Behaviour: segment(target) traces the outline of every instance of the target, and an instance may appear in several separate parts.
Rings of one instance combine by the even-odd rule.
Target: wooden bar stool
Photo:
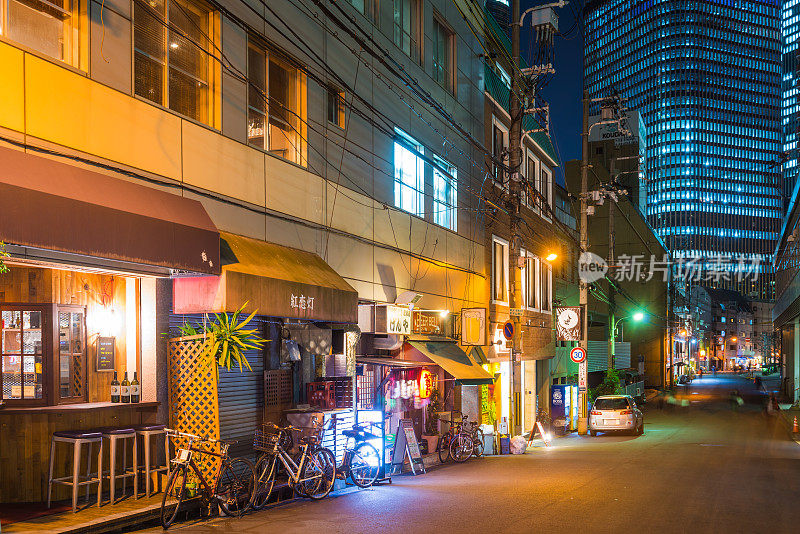
[[[144,454],[144,465],[140,468],[145,476],[145,483],[146,497],[150,497],[151,491],[152,474],[157,474],[163,472],[169,472],[169,460],[170,456],[169,447],[169,438],[166,429],[166,425],[160,424],[149,425],[145,424],[134,426],[137,436],[142,437]],[[151,438],[157,438],[161,436],[164,436],[164,448],[165,464],[161,465],[156,459],[156,464],[154,467],[151,458]],[[159,491],[162,491],[162,484],[159,477]],[[138,492],[135,497],[139,499]]]
[[[64,484],[72,487],[72,509],[73,513],[77,511],[77,498],[80,485],[86,486],[86,498],[88,503],[89,493],[89,485],[97,482],[98,508],[101,504],[102,486],[102,466],[103,448],[102,433],[95,431],[58,431],[53,433],[51,441],[49,471],[47,508],[51,507],[52,484]],[[73,455],[72,476],[53,478],[56,442],[66,443],[73,446]],[[96,478],[90,475],[91,458],[91,448],[94,443],[99,443]],[[81,451],[84,444],[88,445],[87,464],[87,470],[85,478],[80,476]]]
[[[116,501],[115,496],[117,479],[123,479],[123,495],[125,490],[125,479],[129,477],[133,477],[134,487],[134,495],[138,495],[138,480],[137,476],[138,468],[138,449],[135,429],[131,427],[123,428],[111,428],[101,429],[102,437],[109,441],[110,462],[109,463],[110,469],[109,473],[110,489],[110,503],[115,505]],[[123,448],[122,467],[121,471],[117,473],[116,457],[118,442],[122,441]],[[127,444],[128,440],[133,440],[132,451],[132,470],[127,470]]]

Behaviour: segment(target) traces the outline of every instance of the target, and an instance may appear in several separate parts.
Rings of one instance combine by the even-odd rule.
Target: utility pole
[[[588,247],[587,208],[588,174],[589,103],[589,97],[585,89],[582,101],[582,152],[580,210],[580,249],[581,255],[586,254]],[[583,279],[579,279],[579,286],[580,290],[579,301],[582,312],[581,317],[582,322],[580,347],[584,349],[588,356],[588,316],[589,312],[588,305],[588,283]],[[588,429],[587,398],[587,388],[579,388],[579,410],[578,433],[586,436]],[[578,365],[585,365],[585,359],[584,363]]]
[[[615,169],[616,158],[612,157],[610,161],[610,185],[612,190],[608,204],[608,230],[609,234],[608,241],[608,255],[607,260],[609,268],[614,265],[615,257],[615,231],[614,227],[615,211]],[[608,310],[607,314],[608,318],[609,336],[607,355],[607,368],[609,371],[615,369],[615,336],[616,332],[615,317],[615,287],[609,276],[608,290],[609,288],[608,301]]]
[[[511,120],[509,139],[509,167],[510,179],[506,205],[509,214],[510,242],[509,248],[511,269],[513,276],[511,287],[510,304],[511,309],[523,308],[522,284],[520,259],[521,255],[520,218],[520,202],[521,184],[520,171],[521,159],[522,123],[524,115],[518,93],[522,90],[519,74],[520,42],[521,25],[520,20],[520,0],[511,0],[511,32],[512,60],[515,64],[511,68],[512,75],[509,106],[509,112]],[[510,351],[510,389],[510,419],[509,424],[512,436],[521,433],[520,400],[520,389],[517,382],[522,382],[517,369],[517,354],[522,352],[521,316],[512,314],[511,319],[514,325],[513,345]]]

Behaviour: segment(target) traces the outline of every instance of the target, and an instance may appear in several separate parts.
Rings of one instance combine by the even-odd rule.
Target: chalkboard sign
[[[97,337],[97,360],[96,369],[98,372],[115,370],[115,337]]]
[[[426,472],[419,446],[413,427],[413,423],[411,419],[401,419],[399,423],[394,445],[392,460],[393,467],[401,469],[407,455],[413,474],[417,475],[417,469]]]

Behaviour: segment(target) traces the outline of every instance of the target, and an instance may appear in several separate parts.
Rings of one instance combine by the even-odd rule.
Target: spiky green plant
[[[6,251],[4,242],[0,241],[0,274],[5,273],[10,271],[8,267],[5,263],[3,259],[10,256],[8,252]]]
[[[256,329],[249,329],[245,328],[256,314],[257,310],[252,313],[244,320],[238,319],[247,302],[232,314],[224,313],[216,313],[201,326],[186,323],[179,328],[182,335],[188,336],[204,334],[209,337],[208,348],[204,355],[212,358],[220,366],[230,370],[232,364],[238,364],[241,373],[245,369],[253,371],[243,351],[258,349],[267,341],[259,336]]]

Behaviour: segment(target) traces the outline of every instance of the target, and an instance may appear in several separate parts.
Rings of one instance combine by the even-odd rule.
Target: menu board
[[[97,342],[97,360],[96,371],[115,371],[115,337],[98,337]]]
[[[393,467],[400,467],[401,469],[407,455],[409,460],[413,474],[416,475],[418,468],[422,473],[426,472],[419,446],[411,419],[401,419],[399,423],[398,429],[394,445],[392,460]]]

